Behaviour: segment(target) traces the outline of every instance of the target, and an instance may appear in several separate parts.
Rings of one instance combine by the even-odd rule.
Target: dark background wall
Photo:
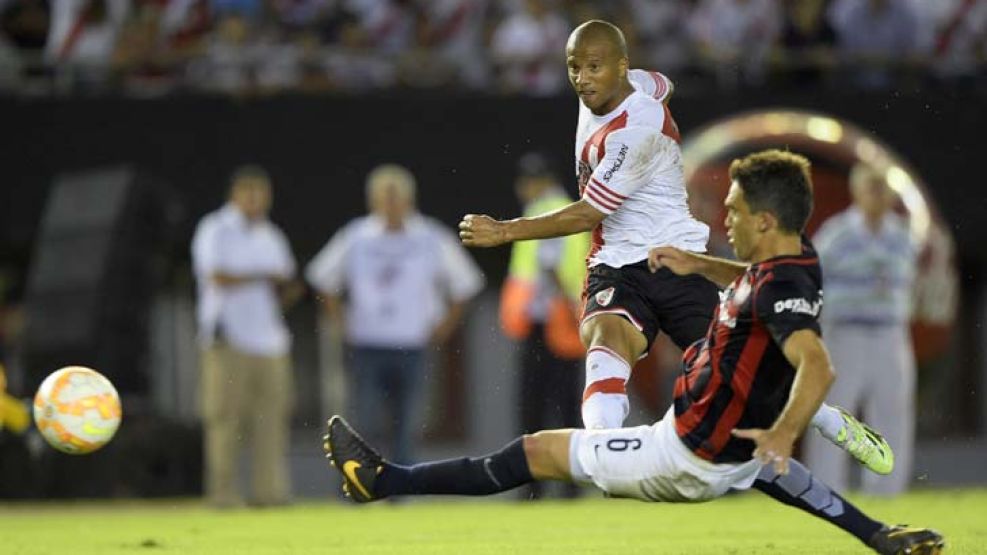
[[[576,100],[570,96],[548,100],[394,95],[376,97],[346,98],[296,96],[245,100],[202,97],[175,97],[151,100],[111,98],[33,99],[0,99],[0,269],[12,282],[23,281],[39,234],[45,203],[58,175],[109,166],[130,165],[166,184],[179,211],[176,232],[167,234],[172,250],[166,276],[183,288],[188,281],[188,243],[197,219],[223,202],[230,169],[243,162],[260,163],[270,170],[277,190],[272,218],[285,229],[300,262],[305,263],[341,224],[364,211],[363,180],[369,168],[386,161],[404,163],[418,176],[421,210],[453,225],[466,212],[486,212],[502,218],[518,214],[512,186],[517,157],[532,148],[549,152],[563,176],[571,176]],[[985,274],[987,267],[987,194],[980,164],[986,150],[987,102],[975,95],[896,94],[770,93],[758,92],[692,94],[674,99],[671,107],[685,139],[697,128],[741,111],[772,108],[796,108],[831,114],[869,131],[908,160],[924,179],[957,240],[961,285],[961,311],[951,355],[945,364],[962,370],[955,379],[934,372],[928,377],[949,387],[921,417],[949,424],[933,426],[938,436],[977,433],[983,414],[982,377]],[[199,457],[157,452],[126,457],[128,469],[141,469],[132,484],[171,483],[169,493],[197,488],[180,481],[199,474],[182,466]],[[131,418],[122,437],[104,455],[109,458],[144,444],[139,439],[172,433],[191,449],[198,445],[194,428],[167,427],[160,417]],[[473,251],[495,287],[506,267],[506,249]],[[308,303],[309,312],[293,320],[312,335],[314,304]],[[310,390],[308,406],[318,407]],[[152,491],[135,484],[132,492]],[[58,491],[58,484],[37,491]],[[116,468],[93,459],[104,469]],[[132,464],[139,457],[147,465]]]
[[[367,171],[382,161],[406,164],[418,177],[421,210],[453,226],[465,212],[484,212],[507,218],[518,213],[512,185],[517,157],[532,148],[549,152],[563,176],[571,176],[577,101],[570,96],[547,99],[392,94],[344,98],[300,96],[242,99],[207,97],[172,97],[152,100],[113,98],[0,99],[0,262],[16,283],[28,266],[46,199],[57,174],[128,163],[167,184],[180,211],[177,230],[170,234],[171,258],[166,278],[183,285],[189,281],[188,244],[197,219],[223,202],[230,170],[243,162],[261,163],[272,173],[276,189],[273,219],[285,229],[299,261],[304,265],[343,222],[364,212],[363,183]],[[794,108],[829,114],[853,123],[870,132],[909,161],[925,181],[957,240],[961,295],[959,322],[955,328],[949,365],[960,370],[952,378],[934,371],[923,374],[943,384],[945,391],[931,406],[953,406],[935,427],[963,433],[977,430],[986,414],[981,407],[985,274],[987,267],[987,193],[978,161],[984,155],[987,102],[973,94],[872,93],[740,92],[683,95],[672,100],[673,113],[686,140],[691,131],[722,118],[753,109]],[[494,287],[505,271],[507,249],[473,251]]]
[[[0,252],[8,261],[27,257],[53,177],[58,173],[120,163],[130,163],[170,183],[184,208],[183,228],[178,238],[179,255],[187,258],[185,242],[197,217],[221,203],[230,169],[243,161],[265,165],[275,178],[276,198],[273,218],[285,228],[300,260],[308,259],[340,224],[363,211],[363,177],[373,165],[387,160],[405,164],[418,175],[422,210],[452,224],[468,210],[509,217],[518,211],[511,188],[517,156],[534,147],[547,151],[555,158],[564,177],[571,175],[576,99],[519,99],[393,95],[361,98],[283,97],[250,100],[192,97],[151,100],[128,99],[0,100],[0,155],[3,159],[0,189]],[[987,123],[987,102],[977,95],[920,95],[917,91],[909,94],[787,94],[749,93],[693,95],[672,100],[673,112],[686,139],[690,131],[738,111],[779,107],[808,109],[841,117],[872,132],[915,165],[952,226],[966,278],[976,277],[987,260],[987,193],[976,159],[985,152],[984,130]],[[502,251],[478,252],[481,265],[496,278],[503,272]]]

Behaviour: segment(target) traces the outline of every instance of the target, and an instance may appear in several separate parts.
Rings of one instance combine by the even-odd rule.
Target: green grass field
[[[378,554],[401,553],[444,554],[637,554],[868,553],[856,540],[836,529],[754,492],[696,505],[651,504],[626,500],[587,499],[576,502],[454,502],[439,500],[418,503],[359,506],[338,503],[304,504],[279,509],[211,511],[192,501],[123,502],[63,504],[0,504],[0,552],[5,555],[155,553],[198,554]],[[920,491],[895,500],[853,497],[871,515],[887,521],[929,525],[947,535],[948,552],[960,554],[987,553],[987,490]]]

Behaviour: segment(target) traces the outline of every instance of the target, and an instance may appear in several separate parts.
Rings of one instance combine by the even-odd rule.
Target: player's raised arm
[[[607,216],[583,200],[579,200],[554,211],[535,217],[525,217],[508,220],[496,220],[487,215],[467,214],[459,224],[459,235],[464,245],[472,247],[492,247],[516,241],[557,237],[590,231]]]
[[[748,265],[740,262],[682,250],[671,246],[660,246],[649,250],[648,263],[651,271],[656,272],[662,268],[668,268],[677,275],[700,274],[716,284],[723,289],[746,271]]]

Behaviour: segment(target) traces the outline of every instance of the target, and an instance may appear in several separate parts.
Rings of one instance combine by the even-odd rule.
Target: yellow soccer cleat
[[[877,474],[886,475],[891,473],[894,467],[894,454],[890,446],[881,434],[861,422],[850,413],[841,407],[835,407],[840,413],[845,424],[836,437],[836,443],[867,468]]]

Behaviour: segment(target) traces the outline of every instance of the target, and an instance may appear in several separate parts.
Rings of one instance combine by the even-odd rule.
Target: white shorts
[[[762,466],[756,459],[742,463],[713,464],[692,453],[677,436],[674,425],[674,411],[670,408],[663,418],[653,425],[630,428],[602,430],[577,430],[573,433],[570,445],[570,464],[574,481],[587,483],[591,482],[604,491],[616,497],[628,497],[651,501],[684,502],[706,501],[721,496],[730,489],[747,489],[752,485]]]

